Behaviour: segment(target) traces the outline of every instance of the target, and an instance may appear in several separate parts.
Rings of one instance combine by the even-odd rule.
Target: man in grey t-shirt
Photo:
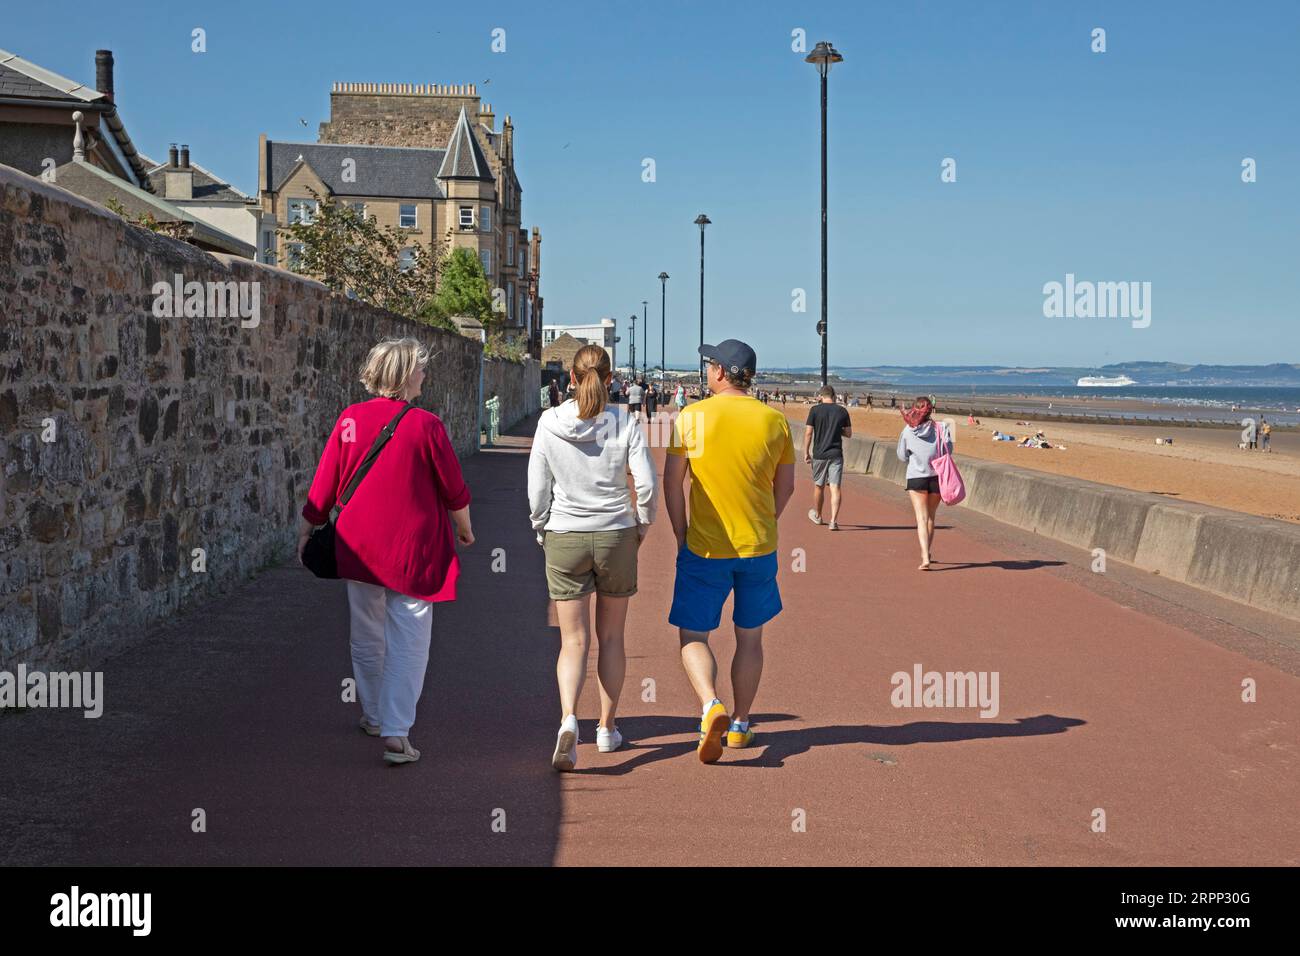
[[[811,464],[814,484],[813,507],[807,515],[814,524],[821,525],[825,486],[829,484],[831,501],[829,530],[838,530],[838,515],[841,503],[841,488],[843,469],[843,438],[851,437],[852,432],[850,415],[846,408],[837,403],[834,389],[826,384],[818,391],[818,402],[814,404],[807,418],[803,444],[804,462]]]

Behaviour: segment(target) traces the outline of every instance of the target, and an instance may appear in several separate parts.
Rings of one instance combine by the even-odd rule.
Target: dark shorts
[[[629,412],[639,412],[642,407],[642,403],[638,402],[634,403],[629,403]]]
[[[733,623],[742,628],[757,628],[774,618],[782,609],[777,579],[777,552],[755,557],[721,558],[703,558],[684,547],[678,551],[672,604],[669,619],[671,625],[691,631],[706,632],[716,629],[720,625],[722,608],[730,594],[734,591]]]
[[[940,493],[939,480],[937,476],[929,476],[927,477],[919,477],[907,479],[906,484],[906,491],[926,492],[936,495]]]

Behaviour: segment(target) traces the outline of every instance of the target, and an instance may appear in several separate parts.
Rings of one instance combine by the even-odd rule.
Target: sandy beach
[[[1206,504],[1230,510],[1300,523],[1300,435],[1293,430],[1274,432],[1272,453],[1238,449],[1239,431],[1217,428],[1074,424],[1047,420],[982,418],[977,426],[969,425],[965,416],[945,415],[941,405],[936,417],[955,422],[956,453],[965,455]],[[849,408],[856,435],[895,440],[903,424],[898,409],[869,409]],[[1015,436],[1018,440],[1042,430],[1052,449],[1020,447],[1018,442],[996,442],[991,439],[995,429]],[[790,401],[783,410],[791,420],[803,424],[810,406]],[[1156,437],[1171,437],[1173,445],[1155,445]]]

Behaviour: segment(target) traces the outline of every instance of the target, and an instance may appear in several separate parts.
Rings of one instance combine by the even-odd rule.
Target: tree
[[[321,197],[312,192],[318,206],[310,222],[296,222],[278,231],[299,248],[290,266],[294,271],[316,278],[330,289],[403,316],[454,329],[454,325],[446,321],[430,308],[436,292],[437,256],[417,245],[412,246],[407,235],[392,225],[380,227],[374,217],[366,217],[351,205],[332,196]]]
[[[454,249],[447,258],[439,276],[437,292],[427,311],[444,319],[454,316],[467,316],[479,321],[490,335],[502,325],[502,315],[493,309],[493,295],[486,278],[480,259],[472,250],[463,247]]]

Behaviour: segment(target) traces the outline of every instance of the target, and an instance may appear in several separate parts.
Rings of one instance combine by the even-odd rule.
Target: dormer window
[[[288,218],[289,224],[313,224],[317,208],[317,200],[307,199],[289,199],[288,204]]]

